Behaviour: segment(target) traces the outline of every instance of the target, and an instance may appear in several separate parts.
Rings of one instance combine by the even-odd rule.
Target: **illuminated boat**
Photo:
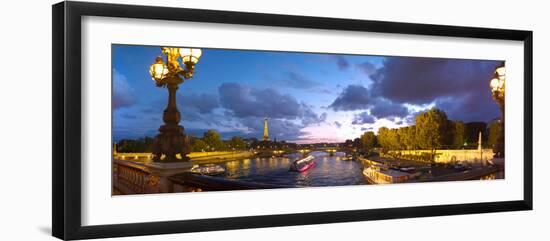
[[[193,166],[190,171],[193,173],[204,175],[211,175],[209,176],[220,175],[226,172],[225,168],[219,165],[213,164],[207,164],[203,166],[195,165]]]
[[[294,161],[290,166],[289,171],[303,172],[315,166],[316,164],[313,156],[310,155],[306,157],[305,158]]]
[[[410,173],[394,169],[388,167],[383,165],[373,165],[368,167],[363,170],[363,174],[366,178],[369,183],[374,184],[387,184],[400,183],[408,181],[411,176]]]

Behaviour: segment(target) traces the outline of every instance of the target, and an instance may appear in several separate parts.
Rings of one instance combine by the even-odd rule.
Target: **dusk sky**
[[[199,137],[208,129],[214,129],[221,133],[224,140],[233,136],[262,138],[264,117],[269,119],[270,138],[301,143],[326,142],[340,142],[358,137],[366,130],[377,131],[381,126],[394,127],[411,125],[417,112],[433,107],[441,108],[453,120],[489,122],[499,116],[498,105],[492,100],[489,81],[499,61],[465,60],[427,58],[367,56],[236,50],[203,49],[203,54],[196,67],[195,76],[179,86],[177,102],[182,118],[181,124],[187,134]],[[160,47],[112,45],[113,61],[113,137],[115,141],[127,138],[155,137],[162,122],[162,113],[167,103],[167,89],[156,87],[148,71],[156,56],[162,55]]]

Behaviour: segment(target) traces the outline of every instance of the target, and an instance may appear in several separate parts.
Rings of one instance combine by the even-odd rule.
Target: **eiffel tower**
[[[264,118],[264,128],[263,139],[264,141],[268,141],[269,140],[268,129],[268,122],[267,118]]]

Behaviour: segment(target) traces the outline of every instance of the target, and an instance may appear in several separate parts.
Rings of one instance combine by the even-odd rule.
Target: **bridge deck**
[[[233,190],[244,190],[263,189],[286,188],[300,187],[298,186],[277,185],[271,184],[259,183],[243,181],[238,180],[226,179],[204,175],[195,174],[191,173],[183,173],[168,177],[172,182],[177,183],[183,186],[188,186],[196,188],[200,188],[201,190],[210,191]]]

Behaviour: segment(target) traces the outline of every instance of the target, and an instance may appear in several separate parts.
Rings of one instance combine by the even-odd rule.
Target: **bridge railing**
[[[271,189],[280,188],[287,188],[296,187],[298,186],[282,185],[277,185],[251,182],[213,177],[205,175],[201,175],[189,173],[184,173],[172,176],[169,178],[174,184],[174,190],[189,190],[190,188],[194,191],[214,191],[237,190]]]
[[[234,159],[252,157],[255,153],[247,151],[218,151],[214,152],[193,152],[186,155],[193,161],[197,161],[198,162],[206,160],[213,160]],[[153,153],[122,153],[118,152],[113,155],[115,159],[122,160],[141,162],[145,162],[149,161],[153,159]],[[176,156],[179,158],[179,154]]]
[[[132,161],[113,159],[112,164],[113,171],[112,176],[112,195],[131,194],[140,194],[166,192],[184,192],[207,191],[236,190],[267,189],[298,187],[296,186],[276,185],[250,182],[220,178],[203,175],[195,174],[188,171],[177,173],[169,176],[164,181],[164,177],[160,176],[149,168],[146,163]],[[159,182],[164,182],[165,188],[159,188]]]
[[[113,194],[140,194],[147,193],[147,185],[150,177],[150,173],[146,171],[144,166],[139,163],[115,159],[112,163],[112,170]]]

